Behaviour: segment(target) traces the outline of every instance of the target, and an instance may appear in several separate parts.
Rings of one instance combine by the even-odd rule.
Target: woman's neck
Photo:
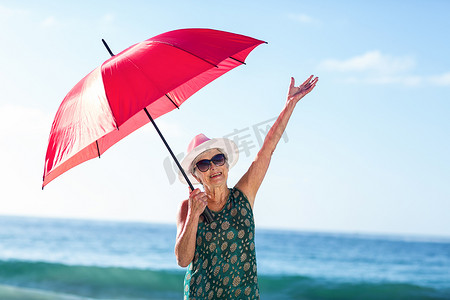
[[[214,211],[220,211],[225,205],[227,201],[229,194],[229,190],[227,186],[225,185],[217,187],[210,188],[205,185],[204,187],[206,193],[208,197],[208,207]]]

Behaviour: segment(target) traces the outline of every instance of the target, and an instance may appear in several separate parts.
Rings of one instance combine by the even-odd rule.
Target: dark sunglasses
[[[201,160],[196,163],[196,167],[202,172],[206,172],[210,167],[210,163],[212,162],[217,166],[221,166],[225,164],[226,159],[224,154],[221,153],[214,156],[209,160],[207,159]]]

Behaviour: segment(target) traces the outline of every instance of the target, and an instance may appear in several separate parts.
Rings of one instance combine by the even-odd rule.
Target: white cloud
[[[44,27],[52,27],[56,25],[57,25],[58,22],[57,21],[55,17],[51,16],[49,17],[48,17],[41,22],[41,25]]]
[[[428,78],[430,83],[435,85],[442,86],[450,86],[450,72],[449,72],[439,75],[431,76]]]
[[[439,75],[435,75],[427,76],[410,74],[414,69],[416,65],[415,59],[410,56],[395,56],[384,54],[377,50],[364,53],[364,54],[341,60],[335,59],[327,59],[321,62],[318,66],[320,70],[350,74],[346,77],[340,77],[340,82],[353,83],[361,83],[379,85],[396,84],[406,86],[419,86],[426,83],[437,86],[450,86],[450,72]]]
[[[422,83],[423,82],[423,78],[419,76],[381,76],[377,77],[373,77],[365,79],[366,83],[375,84],[399,84],[409,86],[416,86]]]
[[[347,77],[340,80],[341,81],[349,84],[353,84],[362,83],[376,85],[398,84],[406,86],[418,86],[424,82],[424,78],[417,76],[380,76],[364,77],[360,77],[350,76],[352,77]]]
[[[115,27],[114,24],[116,20],[116,15],[112,13],[105,13],[97,19],[96,23],[98,28],[97,29],[104,34],[107,32],[113,32],[115,31]]]
[[[38,191],[44,167],[45,152],[51,125],[52,116],[37,109],[14,105],[0,105],[0,126],[2,129],[0,132],[0,168],[2,171],[0,174],[0,181],[2,184],[2,197],[15,201],[19,199],[28,199],[30,189]],[[10,204],[6,203],[2,208],[2,212],[7,211]]]
[[[364,54],[343,60],[332,59],[328,59],[322,62],[319,67],[328,71],[349,72],[376,72],[382,74],[391,74],[411,70],[415,65],[415,61],[411,56],[395,57],[383,54],[380,51],[377,50],[371,51]]]
[[[289,15],[288,13],[288,18],[294,21],[306,24],[310,24],[316,22],[316,20],[310,16],[302,13],[296,14],[290,13]]]
[[[0,5],[0,15],[2,18],[5,17],[12,17],[28,15],[29,13],[30,12],[20,9],[18,9],[6,7],[2,5]]]
[[[51,121],[51,117],[40,110],[21,106],[11,105],[2,105],[0,108],[0,128],[4,128],[0,132],[0,142],[2,143],[10,139],[14,139],[18,137],[41,135],[44,130],[47,136],[50,131]]]
[[[103,15],[101,19],[101,23],[103,24],[107,24],[112,23],[115,19],[115,15],[111,13],[106,13],[108,14]]]

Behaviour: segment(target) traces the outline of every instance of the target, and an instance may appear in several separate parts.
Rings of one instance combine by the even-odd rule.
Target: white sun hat
[[[187,150],[187,154],[182,161],[181,165],[192,184],[200,184],[191,173],[191,165],[197,156],[206,151],[212,149],[217,149],[225,155],[227,161],[230,168],[234,166],[237,162],[239,157],[239,151],[237,146],[232,140],[224,138],[216,138],[210,139],[203,134],[199,134],[193,138],[188,146]],[[179,178],[182,183],[187,184],[187,183],[182,173],[179,170]]]

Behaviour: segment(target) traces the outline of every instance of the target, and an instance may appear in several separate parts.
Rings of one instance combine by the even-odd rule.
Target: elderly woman
[[[232,189],[227,186],[228,170],[236,163],[238,156],[237,146],[231,141],[226,139],[209,139],[202,134],[195,137],[188,147],[188,153],[181,164],[192,181],[200,184],[205,188],[203,192],[198,188],[190,192],[189,199],[182,201],[177,220],[177,235],[175,249],[178,264],[183,267],[189,266],[185,278],[185,299],[259,299],[259,294],[255,251],[253,209],[257,192],[264,178],[274,151],[287,125],[289,119],[297,103],[316,86],[318,79],[311,76],[297,88],[293,77],[291,80],[286,105],[265,138],[263,145],[248,170]],[[212,211],[214,219],[211,223],[204,222],[202,214],[206,206]]]

